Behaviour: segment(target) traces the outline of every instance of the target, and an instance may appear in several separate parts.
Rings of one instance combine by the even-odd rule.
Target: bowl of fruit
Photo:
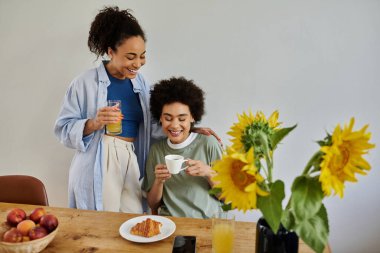
[[[41,251],[46,248],[49,243],[54,239],[58,231],[58,220],[55,215],[47,213],[44,208],[38,207],[31,212],[29,216],[27,214],[22,208],[14,208],[9,211],[7,215],[6,222],[1,223],[0,228],[0,252],[13,253],[36,253]]]

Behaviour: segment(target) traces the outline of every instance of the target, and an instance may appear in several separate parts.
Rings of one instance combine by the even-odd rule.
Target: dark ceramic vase
[[[257,223],[256,232],[256,253],[298,253],[298,248],[299,238],[295,232],[290,232],[281,225],[276,235],[273,232],[267,223],[264,218],[260,218]]]

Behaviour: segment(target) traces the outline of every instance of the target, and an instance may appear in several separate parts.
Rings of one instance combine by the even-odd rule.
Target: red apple
[[[5,232],[3,236],[3,241],[6,242],[10,242],[14,243],[21,242],[23,238],[23,236],[21,232],[16,228],[11,228],[11,229]]]
[[[31,213],[29,216],[30,219],[36,223],[36,224],[40,222],[40,218],[44,215],[46,214],[46,212],[44,208],[40,207],[39,208],[35,208]]]
[[[29,235],[30,240],[34,240],[39,239],[47,235],[48,233],[48,232],[45,228],[40,226],[37,226],[35,227],[30,230],[28,235]]]
[[[45,214],[47,215],[42,216],[40,220],[40,226],[41,226],[45,228],[49,231],[49,233],[53,231],[58,225],[58,220],[55,215],[49,214]]]
[[[20,222],[26,219],[26,214],[24,210],[19,208],[15,208],[11,210],[10,210],[7,216],[7,221],[10,225],[15,226]]]

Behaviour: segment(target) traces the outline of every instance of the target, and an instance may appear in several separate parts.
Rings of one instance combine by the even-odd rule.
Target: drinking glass
[[[117,135],[122,133],[122,124],[120,119],[117,123],[111,123],[106,125],[106,134],[111,135]],[[108,100],[107,102],[107,106],[111,107],[115,107],[119,109],[118,112],[119,113],[121,114],[121,100]]]
[[[235,218],[233,214],[221,211],[214,214],[212,218],[212,253],[233,253],[234,239],[235,222]]]

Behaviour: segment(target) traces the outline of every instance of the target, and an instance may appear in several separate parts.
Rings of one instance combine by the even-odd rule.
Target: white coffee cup
[[[166,155],[165,158],[165,160],[167,168],[171,174],[177,174],[181,171],[186,169],[187,167],[182,168],[184,162],[189,161],[185,159],[184,158],[184,157],[180,155]]]

